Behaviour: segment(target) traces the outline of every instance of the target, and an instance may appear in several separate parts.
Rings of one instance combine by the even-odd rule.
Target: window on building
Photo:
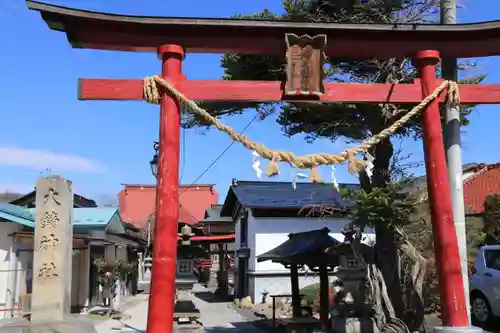
[[[193,262],[190,260],[179,260],[177,267],[178,273],[181,274],[191,274],[193,271]]]
[[[357,268],[358,266],[358,260],[356,258],[350,257],[348,258],[347,259],[347,266],[350,268]]]

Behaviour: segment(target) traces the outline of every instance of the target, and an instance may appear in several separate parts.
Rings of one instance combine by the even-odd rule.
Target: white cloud
[[[30,149],[15,147],[0,147],[0,165],[22,167],[32,169],[39,171],[49,169],[53,171],[71,171],[93,173],[97,173],[106,171],[106,167],[98,162],[90,159],[75,155],[65,154],[59,154],[44,150],[34,149]]]

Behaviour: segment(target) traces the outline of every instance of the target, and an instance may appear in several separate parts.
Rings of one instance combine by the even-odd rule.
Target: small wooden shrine
[[[307,266],[312,270],[319,273],[320,285],[320,320],[324,329],[330,328],[329,315],[329,283],[328,274],[338,263],[334,261],[334,257],[330,256],[325,252],[327,248],[340,244],[340,242],[329,235],[330,230],[327,228],[316,230],[289,234],[289,239],[275,248],[257,257],[257,261],[261,262],[270,260],[281,264],[290,269],[293,317],[301,317],[301,297],[299,287],[298,271],[299,267]]]

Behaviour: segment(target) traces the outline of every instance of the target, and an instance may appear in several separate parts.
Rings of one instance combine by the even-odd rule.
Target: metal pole
[[[16,284],[17,270],[16,272],[17,264],[16,244],[11,244],[9,251],[9,262],[7,274],[7,278],[6,301],[6,309],[13,309],[15,302],[15,294]],[[14,314],[10,311],[5,312],[4,318],[12,318]]]
[[[452,204],[456,235],[458,244],[461,263],[462,277],[466,302],[469,304],[469,283],[467,259],[467,247],[465,217],[464,199],[463,190],[463,178],[460,129],[460,110],[458,106],[446,106],[445,116],[444,139],[447,162],[448,177],[450,182]],[[456,0],[441,0],[441,24],[456,24]],[[444,79],[449,80],[457,81],[458,77],[457,72],[457,58],[442,59],[442,74]],[[470,307],[467,306],[468,319],[470,324]]]
[[[443,327],[463,328],[468,326],[467,310],[468,306],[465,302],[461,272],[461,266],[456,237],[449,237],[455,234],[455,228],[452,222],[453,215],[445,157],[440,113],[439,108],[439,101],[435,100],[426,107],[422,115],[423,140],[427,180],[433,231],[435,256],[441,300],[441,306]],[[437,83],[435,67],[439,62],[439,51],[424,50],[417,53],[414,62],[419,71],[423,99],[428,96],[436,87]]]
[[[179,101],[166,94],[162,99],[160,107],[160,136],[158,170],[158,178],[156,198],[156,211],[153,235],[152,274],[147,323],[147,333],[173,333],[174,315],[175,282],[179,209],[178,182],[179,178],[180,132],[180,106]],[[183,47],[176,45],[165,45],[158,48],[158,56],[162,61],[162,76],[174,84],[182,78],[181,66],[184,55]]]

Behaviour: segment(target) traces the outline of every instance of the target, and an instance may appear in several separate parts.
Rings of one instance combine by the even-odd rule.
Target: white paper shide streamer
[[[262,178],[262,174],[263,172],[260,168],[260,164],[261,164],[260,160],[261,158],[259,154],[257,152],[253,151],[252,156],[253,157],[252,168],[253,168],[255,172],[257,177],[260,179]]]
[[[309,177],[308,175],[303,173],[297,172],[297,169],[293,166],[295,165],[291,165],[292,167],[292,186],[296,191],[297,184],[297,180],[299,179],[301,180]]]
[[[333,187],[335,188],[337,192],[340,192],[339,185],[337,181],[336,174],[336,168],[332,165],[331,175]]]
[[[374,164],[373,165],[374,158],[372,155],[367,152],[366,151],[364,155],[365,167],[365,171],[369,179],[371,180],[373,174]]]

